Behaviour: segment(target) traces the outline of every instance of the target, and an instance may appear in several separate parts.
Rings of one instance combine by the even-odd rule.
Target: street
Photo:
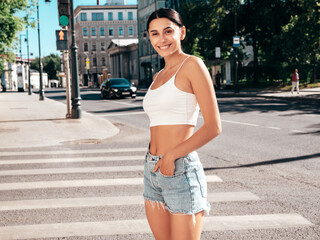
[[[66,142],[64,146],[56,146],[26,149],[22,151],[0,151],[0,239],[8,239],[5,234],[16,232],[16,239],[119,239],[146,240],[153,239],[145,219],[142,192],[143,162],[149,138],[148,119],[142,108],[143,93],[138,94],[137,98],[102,100],[98,89],[81,89],[81,106],[84,111],[107,119],[120,129],[120,133],[116,136],[98,141],[88,139],[80,142]],[[222,118],[222,134],[198,151],[206,173],[208,184],[208,199],[211,204],[210,216],[205,217],[204,231],[201,239],[234,240],[246,239],[313,240],[320,239],[319,213],[320,203],[319,197],[320,193],[320,150],[320,104],[284,99],[253,97],[217,97]],[[45,97],[65,103],[65,92],[60,89],[46,90]],[[80,234],[68,237],[68,231],[76,231]],[[200,113],[197,128],[204,122]]]

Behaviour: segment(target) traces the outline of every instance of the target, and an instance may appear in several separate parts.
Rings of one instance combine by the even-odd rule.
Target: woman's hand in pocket
[[[171,159],[165,155],[157,162],[153,171],[154,174],[159,168],[160,173],[166,176],[172,176],[174,175],[175,167],[175,159]]]

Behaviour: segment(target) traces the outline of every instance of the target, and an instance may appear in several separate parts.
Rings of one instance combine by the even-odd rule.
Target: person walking
[[[298,95],[299,93],[299,78],[298,69],[295,69],[292,75],[292,86],[291,93],[292,95],[295,87]]]
[[[156,240],[199,240],[201,235],[204,212],[210,211],[210,205],[207,200],[207,186],[204,171],[196,150],[201,147],[220,134],[221,130],[221,121],[211,77],[203,61],[198,57],[186,54],[182,51],[181,42],[186,36],[186,29],[178,12],[169,8],[160,8],[151,14],[147,22],[148,36],[152,46],[159,55],[164,58],[165,67],[155,74],[152,82],[143,100],[143,107],[150,120],[150,141],[144,164],[144,194],[146,215],[149,225]],[[194,133],[200,107],[204,122],[202,126]]]
[[[222,76],[220,72],[218,70],[215,77],[217,90],[220,90],[221,88],[221,82]]]

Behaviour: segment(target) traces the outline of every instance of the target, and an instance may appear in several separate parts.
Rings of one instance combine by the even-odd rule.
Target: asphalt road
[[[227,98],[218,98],[223,130],[222,134],[198,151],[207,176],[217,176],[221,181],[208,182],[208,192],[215,195],[210,216],[201,239],[237,240],[242,239],[279,239],[320,240],[319,213],[320,203],[320,153],[319,149],[320,141],[320,106],[292,100],[251,97],[244,98],[231,97]],[[60,164],[58,168],[63,171],[67,168],[90,167],[113,167],[137,165],[141,164],[139,157],[144,154],[141,150],[147,147],[149,138],[148,119],[143,111],[141,94],[135,99],[128,98],[124,99],[101,100],[98,90],[84,88],[81,92],[83,110],[106,118],[121,129],[120,134],[97,144],[86,143],[69,146],[76,151],[72,156],[56,153],[58,158],[96,158],[90,164],[81,162]],[[12,211],[5,212],[0,222],[1,226],[13,225],[19,223],[28,224],[62,222],[82,222],[105,221],[106,213],[111,220],[124,221],[144,218],[143,206],[121,204],[117,206],[86,207],[80,212],[76,208]],[[58,189],[18,189],[0,197],[0,201],[24,199],[27,195],[31,199],[35,197],[41,199],[54,199],[61,198],[135,196],[142,192],[142,186],[111,185],[107,187],[82,187]],[[142,171],[119,170],[112,172],[104,169],[104,172],[64,173],[29,175],[25,173],[20,175],[0,176],[2,182],[33,181],[73,180],[77,179],[132,178],[142,177]],[[103,153],[98,151],[105,148],[118,149],[139,148],[132,156],[139,158],[127,161],[115,161],[105,162],[96,160],[106,156],[113,158],[127,153]],[[121,234],[79,237],[72,237],[67,239],[153,239],[149,233],[139,232],[125,235]],[[65,92],[58,89],[46,91],[46,97],[65,102]],[[40,169],[58,167],[53,163],[23,164],[23,169]],[[14,170],[18,167],[5,165],[2,170]],[[197,128],[204,122],[200,114]],[[22,156],[9,156],[9,158],[20,160]],[[22,159],[35,159],[35,156],[30,155]],[[219,201],[217,195],[222,194],[224,200]],[[51,159],[53,155],[47,154],[43,158]],[[63,239],[57,237],[49,239]]]

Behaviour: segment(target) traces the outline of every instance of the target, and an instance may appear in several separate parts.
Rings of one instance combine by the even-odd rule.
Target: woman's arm
[[[168,172],[166,174],[166,169],[161,168],[161,172],[166,175],[172,175],[172,163],[177,159],[184,156],[193,151],[201,147],[217,136],[222,131],[221,124],[220,116],[218,106],[213,85],[210,75],[205,65],[201,59],[193,56],[186,62],[182,69],[186,69],[184,75],[190,82],[194,93],[196,97],[201,110],[202,115],[204,120],[204,123],[199,130],[194,133],[190,138],[178,145],[168,151],[159,163],[160,166],[163,161],[171,162],[167,167]],[[156,171],[158,167],[157,164],[154,171]]]

